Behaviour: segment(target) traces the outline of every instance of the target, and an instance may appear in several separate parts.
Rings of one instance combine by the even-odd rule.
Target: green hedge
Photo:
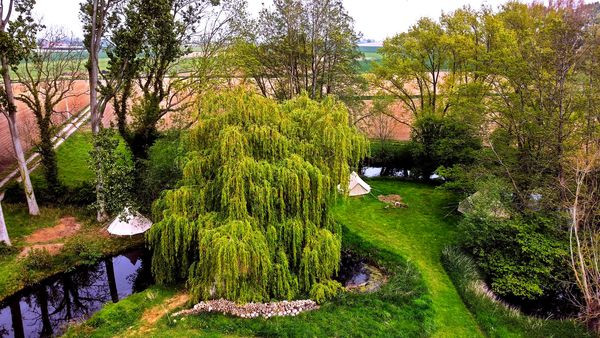
[[[412,142],[392,141],[386,141],[382,142],[377,140],[371,140],[370,147],[370,154],[363,162],[363,166],[381,167],[396,168],[409,170],[413,168],[415,163],[413,155],[413,150],[414,146]]]

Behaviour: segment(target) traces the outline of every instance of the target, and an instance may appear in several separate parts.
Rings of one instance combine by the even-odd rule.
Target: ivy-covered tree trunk
[[[61,185],[58,176],[58,169],[55,150],[54,149],[54,145],[52,139],[52,127],[50,119],[49,121],[50,114],[45,118],[38,118],[37,120],[38,128],[40,133],[39,152],[44,170],[44,176],[50,192],[56,196],[61,190]]]
[[[348,124],[348,113],[343,105],[329,98],[320,103],[310,100],[306,95],[280,105],[271,100],[245,90],[236,90],[204,98],[201,109],[202,117],[183,142],[188,154],[182,160],[183,177],[178,189],[166,191],[154,206],[156,222],[146,237],[153,250],[152,269],[158,283],[170,283],[185,279],[195,299],[222,297],[238,301],[261,301],[271,299],[289,299],[327,288],[340,287],[330,279],[337,273],[340,261],[341,243],[340,229],[329,215],[328,209],[338,193],[338,186],[347,187],[350,166],[355,166],[366,153],[367,140]]]

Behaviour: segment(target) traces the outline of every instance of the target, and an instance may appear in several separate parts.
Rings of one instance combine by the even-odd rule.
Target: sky
[[[364,38],[380,41],[397,33],[405,31],[421,17],[426,16],[437,19],[442,12],[449,12],[467,5],[477,9],[484,4],[496,9],[508,0],[343,0],[345,7],[355,20],[356,30],[362,33]],[[67,32],[71,32],[76,36],[81,36],[81,25],[79,21],[78,13],[80,0],[36,0],[35,15],[47,26],[64,28]],[[247,0],[251,13],[257,13],[263,5],[269,5],[272,0]],[[521,0],[527,2],[531,0]]]

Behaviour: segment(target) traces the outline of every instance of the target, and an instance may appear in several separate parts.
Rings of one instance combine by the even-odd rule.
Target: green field
[[[359,51],[364,54],[359,62],[360,71],[364,73],[369,72],[372,68],[372,63],[380,62],[382,57],[378,51],[380,47],[364,46],[359,46]]]

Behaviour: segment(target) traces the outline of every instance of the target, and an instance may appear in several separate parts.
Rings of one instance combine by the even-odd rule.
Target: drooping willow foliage
[[[333,99],[316,102],[305,96],[280,104],[242,89],[218,94],[203,100],[199,121],[182,142],[188,153],[182,163],[183,177],[178,189],[166,191],[153,207],[158,220],[146,237],[153,251],[152,268],[157,283],[170,283],[185,279],[195,300],[219,297],[240,301],[261,301],[271,299],[288,299],[308,294],[315,285],[327,285],[340,266],[341,234],[328,213],[328,206],[336,197],[338,186],[347,187],[350,166],[356,166],[367,150],[367,140],[348,124],[348,113],[345,107]]]

